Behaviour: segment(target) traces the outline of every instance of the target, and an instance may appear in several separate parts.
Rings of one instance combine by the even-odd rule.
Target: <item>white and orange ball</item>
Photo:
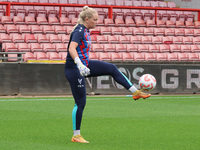
[[[145,91],[149,91],[155,88],[156,86],[156,80],[154,76],[150,74],[145,74],[141,76],[139,80],[139,84],[142,90]]]

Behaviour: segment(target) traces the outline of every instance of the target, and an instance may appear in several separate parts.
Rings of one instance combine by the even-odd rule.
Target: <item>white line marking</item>
[[[75,100],[72,98],[40,98],[42,99],[36,98],[26,98],[28,99],[24,98],[23,99],[17,98],[10,98],[6,99],[0,99],[0,102],[13,102],[17,101],[15,102],[22,101],[62,101]],[[148,99],[166,99],[170,98],[175,99],[200,99],[200,97],[196,96],[198,97],[189,96],[191,97],[168,97],[170,96],[163,97],[153,96]],[[86,100],[105,100],[120,99],[125,99],[125,97],[113,97],[115,98],[111,97],[110,98],[108,97],[98,97],[94,98],[89,98]],[[128,98],[126,99],[132,99],[130,98],[132,97]]]

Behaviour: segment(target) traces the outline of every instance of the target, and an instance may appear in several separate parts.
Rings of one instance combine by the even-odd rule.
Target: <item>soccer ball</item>
[[[156,80],[154,76],[150,74],[145,74],[141,76],[139,80],[139,84],[142,90],[145,91],[149,91],[155,88],[156,84]]]

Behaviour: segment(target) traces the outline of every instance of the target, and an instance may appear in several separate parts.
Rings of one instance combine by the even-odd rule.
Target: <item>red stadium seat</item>
[[[9,35],[4,33],[1,33],[0,36],[0,42],[3,43],[8,43],[12,42],[12,41]]]
[[[5,51],[6,52],[18,52],[18,50],[14,43],[4,43],[3,42],[2,47]]]
[[[36,57],[32,54],[34,53],[29,52],[25,52],[27,53],[23,54],[23,57],[24,61],[32,60],[36,60]]]
[[[57,43],[55,44],[54,44],[57,52],[67,52],[67,48],[66,44],[62,43]]]
[[[100,29],[101,31],[100,27],[95,27],[94,29],[90,29],[90,34],[93,35],[100,35]]]
[[[115,45],[116,51],[117,52],[126,52],[127,51],[126,46],[125,44],[117,44]]]
[[[73,26],[64,26],[65,31],[66,29],[67,34],[70,34],[73,29]]]
[[[156,24],[158,28],[159,27],[166,27],[166,25],[164,21],[162,20],[157,20]]]
[[[126,26],[133,27],[137,26],[136,25],[133,19],[129,18],[126,18],[125,21]]]
[[[191,21],[185,21],[185,24],[187,28],[194,28],[195,27],[193,22]]]
[[[40,44],[38,43],[29,43],[28,46],[30,48],[31,52],[43,52],[43,50]]]
[[[188,60],[191,61],[199,61],[200,59],[198,54],[196,53],[188,53]]]
[[[194,30],[192,29],[184,29],[185,35],[186,36],[194,36]]]
[[[181,49],[180,45],[173,44],[168,46],[170,46],[170,52],[173,53],[177,52],[181,52]]]
[[[195,21],[194,24],[195,24],[195,28],[200,28],[200,21]]]
[[[119,44],[119,42],[118,37],[109,35],[108,34],[107,39],[110,44]]]
[[[152,39],[151,36],[141,36],[141,40],[143,44],[151,44],[152,43]]]
[[[104,21],[103,23],[103,19],[99,18],[98,17],[97,24],[99,26],[105,26]]]
[[[34,55],[35,56],[37,60],[49,60],[47,57],[46,53],[42,52],[35,52]]]
[[[125,26],[125,21],[124,23],[123,19],[115,19],[115,22],[116,26]]]
[[[143,35],[144,33],[144,29],[142,28],[134,28],[136,27],[132,28],[134,36],[135,35]]]
[[[100,30],[101,34],[110,34],[111,36],[111,32],[110,28],[106,27],[100,27]]]
[[[165,33],[165,29],[163,28],[154,28],[154,34],[155,36],[164,35]]]
[[[172,28],[165,28],[165,36],[174,36],[175,34],[174,29]]]
[[[93,52],[103,52],[104,50],[104,45],[102,44],[92,44],[91,49]]]
[[[139,53],[144,52],[149,52],[149,48],[148,44],[138,44],[138,52],[141,52]]]
[[[6,33],[6,30],[2,24],[0,24],[0,33]]]
[[[60,34],[58,35],[62,42],[63,43],[68,43],[70,39],[70,36],[65,34]]]
[[[156,27],[155,21],[153,20],[146,20],[146,23],[147,27]]]
[[[40,30],[40,26],[36,25],[30,25],[28,26],[31,31],[31,33],[36,34],[34,33],[42,34],[43,32],[41,28]]]
[[[7,54],[7,57],[11,57],[7,60],[10,62],[14,62],[19,60],[15,57],[18,57],[17,54]]]
[[[41,46],[45,52],[55,52],[56,50],[54,45],[50,43],[42,43]]]
[[[115,52],[116,50],[116,44],[104,44],[104,51],[107,52]]]
[[[71,18],[71,21],[72,25],[76,25],[78,20],[78,18]]]
[[[169,45],[165,44],[161,44],[160,47],[160,52],[163,53],[170,52],[170,50]]]
[[[49,43],[49,41],[46,36],[47,35],[41,34],[35,34],[35,36],[38,42],[41,43]]]
[[[119,38],[119,42],[122,44],[129,44],[130,42],[129,36],[118,36]]]
[[[165,36],[162,38],[163,42],[161,43],[168,44],[172,44],[173,42],[173,37],[171,36]]]
[[[114,35],[122,35],[122,32],[119,27],[111,27],[110,30],[111,30],[111,34]]]
[[[156,53],[156,60],[159,61],[168,61],[168,56],[167,58],[168,53]]]
[[[136,24],[136,26],[141,27],[145,27],[146,25],[144,21],[145,20],[140,19],[136,19],[138,20],[135,20]]]
[[[38,25],[48,25],[48,21],[47,20],[45,17],[36,17],[36,21]]]
[[[25,23],[28,25],[36,25],[37,23],[35,20],[35,18],[31,16],[25,16]]]
[[[104,19],[104,22],[106,26],[115,26],[115,22],[114,24],[113,19]]]
[[[134,44],[138,44],[142,43],[141,38],[141,36],[131,36],[130,38],[130,42]]]
[[[178,60],[181,61],[188,61],[189,60],[188,53],[178,53],[177,56]]]
[[[14,16],[13,19],[13,21],[15,25],[20,24],[25,24],[25,21],[22,20],[24,19],[20,16]]]
[[[194,29],[194,36],[200,36],[200,29]]]
[[[133,58],[131,54],[129,53],[118,53],[120,54],[123,61],[133,61]]]
[[[5,25],[4,26],[8,34],[13,33],[18,33],[18,29],[17,28],[14,24],[8,25],[9,24]]]
[[[152,53],[144,53],[145,60],[148,61],[156,61],[156,54]]]
[[[132,28],[130,27],[121,27],[122,34],[125,35],[132,35]]]
[[[16,43],[24,43],[25,42],[21,34],[11,34],[10,36],[13,42]]]
[[[56,17],[48,17],[48,21],[50,25],[60,25],[60,23]]]
[[[173,43],[176,44],[183,44],[183,37],[181,36],[176,36],[178,37],[173,37]]]
[[[176,25],[172,22],[174,21],[168,20],[166,22],[166,26],[170,28],[176,27]]]
[[[67,33],[63,26],[52,26],[54,30],[55,33],[58,34],[66,34]]]
[[[31,50],[30,49],[26,43],[19,43],[15,44],[18,49],[19,52],[30,52]]]
[[[162,36],[153,36],[152,39],[152,43],[155,44],[162,44]]]
[[[183,43],[186,44],[193,44],[193,37],[183,37]]]
[[[184,52],[189,53],[191,52],[191,46],[189,45],[181,45],[181,52],[182,52],[186,53]]]
[[[55,32],[53,28],[51,27],[53,26],[45,25],[43,26],[41,26],[41,28],[44,34],[54,34]]]
[[[137,44],[127,44],[126,47],[126,51],[129,52],[138,52]]]
[[[183,21],[176,21],[176,27],[183,28],[185,27],[185,25]]]
[[[198,45],[191,45],[191,52],[194,53],[199,53],[200,51],[200,46]]]
[[[27,33],[29,33],[30,35],[31,31],[27,25],[17,25],[17,29],[18,29],[20,34]]]
[[[147,35],[145,36],[150,35],[154,35],[154,28],[144,28],[144,35]]]
[[[98,56],[99,60],[104,61],[110,61],[111,59],[109,54],[107,53],[99,53]]]
[[[174,31],[175,36],[184,36],[185,34],[184,29],[182,28],[176,28]]]
[[[67,54],[67,52],[59,52],[59,56],[60,56],[62,60],[66,60]]]
[[[145,58],[144,53],[130,53],[132,56],[135,62],[136,61],[145,61]]]
[[[72,24],[69,19],[70,18],[65,17],[61,17],[60,20],[60,24],[64,26],[65,24],[67,26],[72,25]]]
[[[121,56],[117,53],[113,53],[115,52],[111,53],[110,52],[110,57],[112,61],[122,61],[122,60]]]
[[[61,43],[62,42],[60,38],[59,39],[58,35],[52,34],[48,34],[46,35],[50,42],[53,43]]]
[[[200,44],[200,37],[194,37],[192,38],[193,40],[193,44]]]
[[[102,35],[98,35],[97,37],[96,35],[97,41],[97,43],[101,44],[105,44],[109,42],[108,41],[106,37]]]
[[[149,45],[149,52],[156,53],[160,52],[160,50],[159,45]]]
[[[49,60],[53,60],[57,61],[62,60],[58,53],[56,52],[49,52],[47,53],[47,57]]]
[[[98,60],[98,57],[96,53],[92,52],[90,52],[89,58],[92,60]]]
[[[166,56],[168,57],[168,61],[178,61],[178,56],[177,55],[179,54],[175,53],[170,53]]]
[[[1,20],[2,24],[13,24],[13,22],[10,16],[1,16]]]

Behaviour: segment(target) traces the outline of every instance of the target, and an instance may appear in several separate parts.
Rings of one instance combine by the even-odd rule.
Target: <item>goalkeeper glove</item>
[[[74,60],[77,65],[78,68],[80,72],[81,76],[88,76],[90,73],[90,69],[84,65],[81,61],[79,57],[75,57],[75,59]]]

